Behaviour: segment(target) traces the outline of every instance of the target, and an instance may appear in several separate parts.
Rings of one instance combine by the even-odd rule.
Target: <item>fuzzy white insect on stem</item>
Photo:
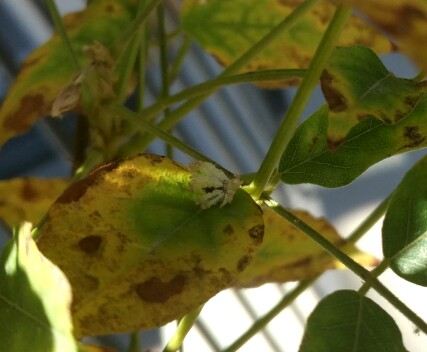
[[[189,185],[190,190],[197,195],[196,203],[203,209],[206,209],[218,204],[222,207],[232,202],[234,195],[242,184],[242,180],[237,176],[230,178],[222,171],[209,162],[197,161],[189,166],[189,170],[191,174],[191,179]]]

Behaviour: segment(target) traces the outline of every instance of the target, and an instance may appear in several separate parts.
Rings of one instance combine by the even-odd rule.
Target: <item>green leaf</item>
[[[79,73],[76,69],[62,40],[58,35],[54,35],[49,41],[32,52],[25,60],[20,70],[18,77],[9,91],[0,111],[0,145],[13,136],[26,132],[39,118],[49,115],[53,101],[63,88],[69,84]],[[92,0],[86,9],[65,16],[63,21],[74,50],[83,67],[90,63],[85,54],[85,47],[91,45],[96,41],[109,49],[120,49],[121,43],[117,43],[124,30],[128,28],[135,16],[136,0]]]
[[[73,337],[70,312],[71,298],[71,289],[68,282],[63,273],[40,253],[31,237],[31,226],[28,222],[23,224],[20,230],[6,246],[2,254],[0,261],[0,350],[11,352],[31,351],[36,352],[67,352],[78,351]]]
[[[329,116],[328,139],[330,148],[335,148],[345,137],[351,128],[364,119],[374,117],[388,124],[394,124],[406,116],[411,112],[423,91],[424,84],[420,84],[411,80],[396,77],[388,71],[373,51],[363,46],[353,46],[337,48],[332,55],[321,76],[321,87],[329,107]]]
[[[196,39],[203,48],[210,53],[224,66],[229,66],[294,10],[303,1],[255,0],[235,0],[231,1],[217,0],[202,1],[196,0],[186,0],[182,6],[181,20],[183,30],[192,37]],[[327,1],[320,1],[317,5],[288,31],[246,65],[242,71],[246,72],[276,68],[307,68],[326,27],[334,12],[335,7]],[[378,52],[389,52],[392,48],[389,41],[370,26],[365,24],[357,18],[353,17],[349,21],[341,37],[340,45],[363,44],[371,47]],[[291,81],[262,83],[270,87],[286,84],[295,84],[300,81],[295,79]]]
[[[238,189],[228,204],[200,201],[211,192],[219,191],[218,184],[211,187],[202,174],[190,173],[186,167],[166,158],[155,155],[139,155],[134,157],[106,165],[70,187],[49,209],[46,221],[40,230],[39,249],[65,272],[73,287],[73,318],[76,336],[82,336],[134,331],[163,325],[188,313],[220,291],[230,286],[250,262],[253,255],[263,240],[264,224],[261,209],[245,191]],[[204,194],[199,194],[197,185],[207,189]],[[220,178],[222,172],[215,169]],[[207,203],[212,206],[204,208]],[[220,179],[214,178],[215,183]]]
[[[407,173],[393,194],[384,220],[382,232],[383,240],[383,248],[384,256],[392,261],[390,266],[395,273],[401,277],[413,283],[427,287],[427,181],[427,157],[424,157]]]
[[[391,125],[372,117],[366,119],[360,122],[352,128],[342,143],[333,150],[328,149],[329,142],[327,134],[328,126],[328,110],[326,106],[322,107],[298,127],[281,160],[279,167],[282,181],[290,184],[305,183],[312,183],[327,187],[338,187],[343,186],[351,182],[360,175],[372,165],[388,157],[405,152],[426,147],[427,126],[425,123],[427,107],[427,95],[422,95],[414,108],[406,117]]]
[[[308,319],[306,328],[299,352],[341,352],[345,351],[360,352],[402,352],[407,351],[403,345],[401,333],[393,319],[378,305],[370,299],[350,290],[341,290],[333,293],[323,299],[317,306]]]

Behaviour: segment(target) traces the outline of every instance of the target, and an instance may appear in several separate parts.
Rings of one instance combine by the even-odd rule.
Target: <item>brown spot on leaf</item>
[[[80,249],[86,253],[88,254],[92,254],[98,251],[102,242],[102,237],[98,235],[89,235],[80,240],[78,244]]]
[[[406,126],[404,130],[404,136],[408,141],[408,143],[404,145],[408,148],[413,148],[418,146],[425,141],[425,137],[419,133],[419,127],[417,126]]]
[[[335,151],[341,144],[343,140],[344,139],[336,139],[328,138],[327,143],[328,150],[332,152],[333,151]]]
[[[87,188],[93,184],[98,178],[102,174],[109,171],[113,170],[118,167],[119,163],[120,162],[116,161],[102,166],[98,168],[91,173],[83,179],[73,184],[65,190],[61,196],[57,199],[56,203],[60,203],[64,204],[79,200],[86,192]]]
[[[242,272],[248,265],[251,262],[252,258],[251,256],[247,255],[246,255],[239,260],[237,264],[237,270],[238,272]]]
[[[37,199],[39,197],[39,193],[36,188],[34,188],[32,184],[28,179],[24,179],[23,186],[21,192],[21,196],[23,200],[29,201]]]
[[[250,228],[248,232],[250,237],[255,240],[256,244],[261,244],[263,239],[264,233],[264,225],[262,224],[258,225],[257,225],[251,228]]]
[[[231,224],[228,224],[225,228],[224,226],[223,233],[224,233],[228,235],[232,235],[234,233],[234,229]]]
[[[152,165],[155,165],[163,162],[165,158],[165,157],[159,155],[151,154],[145,154],[146,158],[149,160]]]
[[[173,296],[178,294],[182,292],[185,286],[186,279],[184,275],[178,275],[169,281],[164,282],[160,279],[156,277],[151,278],[142,283],[139,283],[136,287],[136,292],[141,299],[148,302],[157,303],[163,303]]]
[[[409,4],[404,4],[399,10],[395,12],[394,16],[394,20],[390,22],[383,22],[379,20],[383,28],[388,32],[396,36],[404,36],[411,32],[416,22],[422,22],[426,20],[426,16],[424,12],[414,6]]]
[[[328,70],[324,70],[321,75],[321,89],[331,111],[336,112],[344,111],[347,107],[347,101],[343,94],[339,91],[333,87],[333,83],[336,79]]]
[[[42,94],[35,94],[33,95],[27,95],[23,97],[20,101],[18,109],[7,116],[4,123],[4,127],[19,134],[24,132],[28,130],[31,126],[36,118],[44,116],[46,112],[45,109],[45,103],[44,98]]]

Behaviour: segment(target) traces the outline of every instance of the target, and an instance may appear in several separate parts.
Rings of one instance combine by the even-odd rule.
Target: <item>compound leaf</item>
[[[24,223],[20,230],[6,246],[0,260],[0,347],[1,351],[68,352],[77,352],[77,347],[72,332],[72,326],[70,310],[71,300],[71,288],[66,278],[62,272],[39,252],[31,236],[31,223]]]
[[[183,5],[181,14],[182,28],[223,65],[229,66],[303,2],[302,0],[292,1],[266,0],[235,0],[231,1],[215,0],[206,1],[192,0],[186,0]],[[328,2],[322,0],[305,16],[294,25],[288,32],[284,33],[243,68],[243,72],[277,68],[307,68],[318,44],[334,12],[335,7]],[[374,29],[354,16],[349,21],[341,37],[340,45],[362,44],[369,46],[377,52],[389,52],[392,48],[391,43]],[[286,84],[295,84],[300,81],[294,78],[293,81],[262,83],[269,87]]]
[[[395,273],[407,280],[418,285],[427,286],[427,186],[426,182],[427,176],[427,157],[425,157],[409,170],[393,194],[383,224],[382,234],[383,238],[383,248],[384,256],[392,261],[390,266]]]
[[[214,205],[205,210],[196,204],[197,194],[191,190],[189,184],[191,175],[187,168],[166,158],[154,155],[139,155],[100,168],[84,179],[70,187],[49,209],[46,222],[41,228],[38,244],[41,251],[64,271],[73,286],[73,303],[72,310],[76,336],[82,336],[133,331],[159,326],[181,317],[209,299],[218,292],[230,286],[249,263],[253,254],[262,242],[264,227],[261,209],[245,191],[238,189],[230,203],[223,206]]]
[[[271,282],[283,282],[307,279],[328,269],[339,269],[344,268],[342,264],[328,254],[317,244],[270,208],[263,207],[265,230],[263,243],[248,266],[239,276],[236,286],[243,287],[252,287]],[[370,255],[359,251],[354,245],[341,238],[333,227],[326,219],[316,218],[304,211],[294,210],[294,214],[323,235],[330,241],[361,264],[368,266],[377,266],[377,259]]]
[[[344,351],[363,352],[406,352],[402,339],[401,333],[393,319],[378,305],[370,299],[350,290],[341,290],[333,293],[321,300],[309,317],[299,352],[340,352]]]

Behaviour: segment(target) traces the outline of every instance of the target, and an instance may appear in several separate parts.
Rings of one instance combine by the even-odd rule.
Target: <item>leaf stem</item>
[[[374,289],[388,301],[398,310],[404,315],[422,331],[427,335],[427,323],[401,301],[385,286],[367,270],[360,265],[325,238],[315,230],[274,201],[270,199],[268,199],[264,202],[279,215],[290,222],[294,226],[303,232],[322,247],[329,253],[345,265],[349,269],[363,280],[370,283],[371,287]]]
[[[136,18],[131,26],[120,38],[116,45],[119,45],[123,43],[127,43],[131,37],[132,38],[136,32],[137,32],[141,29],[140,28],[144,26],[147,19],[151,12],[160,4],[162,0],[152,0],[149,4],[145,6],[141,12],[137,14]]]
[[[139,352],[141,351],[140,344],[140,336],[139,332],[134,332],[130,334],[130,341],[129,345],[127,349],[127,352]]]
[[[140,119],[138,114],[116,103],[117,104],[111,104],[106,107],[109,110],[119,115],[133,123],[137,125],[141,129],[155,135],[159,138],[180,150],[186,154],[192,157],[197,160],[207,161],[216,165],[214,161],[193,148],[187,145],[175,137],[164,131],[160,129],[155,125],[147,121]]]
[[[139,112],[140,120],[143,116],[145,120],[152,120],[156,115],[170,106],[176,103],[212,92],[227,85],[254,82],[271,81],[304,76],[305,70],[297,69],[284,69],[282,70],[270,70],[240,74],[226,77],[220,77],[207,81],[184,90],[174,95],[160,99],[155,103]],[[156,138],[152,135],[145,134],[136,141],[127,145],[121,150],[120,155],[130,155],[143,150]],[[179,121],[182,116],[176,113],[179,109],[169,113],[167,117],[158,124],[158,128],[167,130],[172,127]]]
[[[191,38],[187,36],[185,36],[183,41],[175,57],[170,70],[169,75],[169,81],[172,82],[176,79],[184,61],[184,60],[192,42]]]
[[[183,342],[185,337],[195,323],[204,305],[198,306],[198,308],[184,316],[180,321],[178,325],[177,330],[163,350],[163,352],[173,352],[179,349]]]
[[[388,268],[390,263],[390,259],[386,258],[384,258],[380,264],[374,269],[371,271],[371,275],[376,278],[377,278]],[[370,281],[366,281],[357,292],[361,295],[366,295],[369,290],[371,287],[371,283]]]
[[[320,42],[304,78],[288,111],[279,128],[261,165],[252,183],[248,188],[248,191],[255,200],[260,197],[289,142],[294,132],[298,122],[304,110],[313,90],[318,82],[322,71],[340,36],[342,30],[348,19],[351,14],[351,7],[347,6],[339,6],[336,11],[329,25]]]
[[[47,6],[56,30],[64,42],[65,46],[69,53],[74,66],[77,71],[81,70],[81,66],[78,59],[76,54],[71,44],[71,42],[67,33],[65,27],[54,0],[45,0]]]
[[[237,72],[242,68],[264,49],[280,36],[284,32],[288,30],[320,0],[306,0],[292,11],[286,18],[277,25],[268,33],[256,43],[238,59],[221,73],[218,77],[223,77],[228,76]],[[170,114],[169,118],[176,123],[199,105],[217,90],[210,90],[204,94],[196,96],[188,101]],[[134,145],[130,144],[127,149],[129,154],[139,151],[144,150],[146,141],[140,146],[137,140]]]
[[[390,195],[382,201],[365,219],[350,235],[347,240],[354,243],[358,241],[380,218],[384,215],[387,210],[388,206],[391,197]]]
[[[228,347],[221,352],[232,352],[236,351],[252,338],[256,334],[260,331],[265,328],[265,326],[294,301],[298,296],[314,283],[321,274],[317,274],[317,275],[309,279],[301,281],[299,283],[293,290],[288,293],[266,314],[255,321],[251,327],[236,340]]]

